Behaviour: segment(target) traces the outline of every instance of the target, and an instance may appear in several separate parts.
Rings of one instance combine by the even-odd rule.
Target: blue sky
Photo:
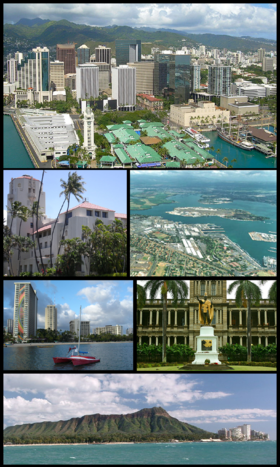
[[[53,3],[39,4],[9,3],[4,5],[4,22],[15,23],[22,18],[32,19],[37,17],[57,21],[63,19],[80,24],[86,24],[92,26],[124,25],[132,27],[145,27],[174,29],[191,33],[202,33],[225,34],[235,36],[244,36],[259,37],[276,40],[276,3],[212,3],[208,4],[194,3],[115,3],[109,4],[105,10],[103,3]]]
[[[221,428],[231,428],[244,424],[250,424],[252,429],[269,433],[271,440],[276,439],[276,375],[270,374],[207,374],[185,375],[168,374],[117,374],[81,375],[77,374],[52,376],[44,374],[40,375],[24,374],[4,374],[4,427],[16,424],[64,420],[89,414],[122,414],[135,412],[143,408],[161,406],[173,417],[209,431],[217,432]]]
[[[69,323],[71,320],[79,317],[80,307],[82,305],[82,320],[90,321],[90,329],[107,325],[122,325],[124,335],[127,328],[133,327],[133,282],[128,280],[122,281],[87,281],[67,280],[57,281],[53,280],[33,281],[24,280],[20,282],[31,282],[33,288],[37,291],[38,301],[38,305],[37,328],[45,328],[45,309],[47,305],[55,303],[57,308],[58,330],[70,330]],[[7,319],[13,319],[14,293],[15,288],[14,283],[20,281],[10,281],[6,280],[4,283],[4,308],[3,310],[4,326],[7,326]]]
[[[85,170],[81,171],[76,171],[86,182],[84,186],[86,190],[83,195],[90,202],[97,205],[114,210],[118,213],[122,213],[126,214],[127,206],[127,194],[126,190],[127,182],[126,171],[107,170],[103,170],[90,171]],[[46,194],[46,214],[51,218],[56,218],[64,199],[63,195],[58,197],[62,190],[60,179],[67,181],[68,177],[68,170],[47,170],[44,175],[43,188]],[[9,185],[11,178],[15,178],[24,175],[29,175],[41,180],[42,174],[42,170],[28,170],[23,169],[19,170],[4,170],[4,190],[3,209],[6,210],[7,202],[7,195],[9,191]],[[71,208],[81,203],[71,196],[70,201],[70,208]],[[75,171],[69,171],[72,173]]]

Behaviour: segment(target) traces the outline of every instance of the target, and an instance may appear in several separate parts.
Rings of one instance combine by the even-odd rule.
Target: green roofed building
[[[166,164],[166,168],[180,168],[180,162],[172,161],[171,162],[167,162]]]
[[[159,127],[163,127],[165,125],[161,122],[148,122],[146,123],[140,123],[139,127],[140,126],[142,128],[146,128],[155,126]]]
[[[174,136],[178,138],[183,138],[181,137],[185,136],[185,133],[179,133],[174,130],[169,130],[169,133]]]
[[[107,125],[106,128],[110,131],[116,130],[124,128],[128,129],[132,129],[131,125],[123,123],[121,124]]]
[[[120,128],[121,129],[114,130],[112,131],[114,136],[119,139],[121,143],[128,144],[132,141],[136,141],[140,140],[140,136],[133,130],[132,129]]]
[[[157,137],[161,139],[161,140],[165,138],[171,138],[171,136],[167,131],[162,128],[158,127],[149,127],[144,130],[146,131],[148,136],[151,137]]]
[[[116,140],[113,134],[111,133],[106,133],[102,136],[104,136],[110,144],[116,143]]]
[[[126,120],[121,123],[128,124],[132,124],[132,122],[128,120]]]
[[[113,147],[114,151],[114,152],[119,160],[123,166],[124,167],[132,167],[133,163],[123,148],[124,147],[118,147],[121,145],[116,145]]]
[[[101,160],[100,158],[100,163],[101,167],[108,166],[113,166],[115,165],[116,157],[108,155],[104,156],[102,156]]]
[[[206,159],[209,158],[213,158],[213,157],[206,149],[202,148],[200,148],[195,144],[191,141],[189,140],[185,140],[185,145],[196,152],[202,157]]]
[[[141,164],[146,163],[161,162],[162,160],[161,156],[155,151],[151,148],[143,144],[135,144],[137,145],[132,145],[127,147],[126,149],[130,156],[134,159],[139,163]]]
[[[80,159],[77,163],[77,168],[86,168],[87,166],[87,162],[85,161],[81,161]]]
[[[177,161],[184,161],[188,164],[186,165],[192,166],[193,164],[198,162],[203,163],[205,162],[205,159],[198,154],[193,150],[187,147],[183,144],[177,141],[173,140],[169,142],[168,142],[163,145],[168,151],[171,158]]]
[[[141,119],[136,121],[139,123],[146,123],[147,121],[143,119]]]

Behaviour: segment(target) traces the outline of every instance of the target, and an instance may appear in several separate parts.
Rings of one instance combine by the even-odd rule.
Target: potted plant
[[[210,364],[210,360],[208,359],[206,359],[205,362],[205,366],[208,366]]]

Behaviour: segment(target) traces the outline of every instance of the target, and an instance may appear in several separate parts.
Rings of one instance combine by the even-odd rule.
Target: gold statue
[[[197,296],[197,298],[199,302],[199,319],[200,323],[205,325],[210,325],[214,317],[214,307],[209,299],[207,299],[207,293],[205,293],[205,300],[201,299]]]

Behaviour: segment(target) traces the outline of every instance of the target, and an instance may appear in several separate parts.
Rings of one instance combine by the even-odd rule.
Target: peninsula
[[[238,209],[223,209],[219,208],[199,207],[178,207],[171,211],[166,211],[166,213],[185,217],[211,217],[215,216],[233,220],[246,221],[263,221],[269,219],[268,217],[254,215],[247,211],[242,210]]]
[[[39,423],[25,424],[8,427],[4,430],[4,443],[21,444],[47,444],[113,442],[151,442],[168,441],[175,438],[182,441],[189,441],[214,438],[218,438],[215,433],[208,432],[172,417],[162,407],[155,407],[151,408],[145,408],[139,411],[128,414],[106,415],[97,414],[89,415],[64,421],[61,420],[57,422],[47,421]]]

